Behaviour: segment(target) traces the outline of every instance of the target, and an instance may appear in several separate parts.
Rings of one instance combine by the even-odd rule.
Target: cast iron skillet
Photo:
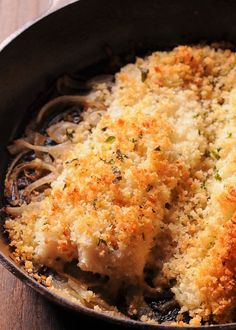
[[[168,49],[180,44],[196,43],[204,41],[209,43],[215,41],[228,41],[236,44],[236,1],[212,0],[205,1],[175,0],[81,0],[44,18],[26,30],[8,44],[0,54],[0,175],[1,185],[0,198],[3,199],[3,182],[8,160],[6,148],[10,141],[19,134],[23,123],[27,117],[31,106],[43,91],[47,90],[53,81],[62,74],[75,72],[105,60],[107,56],[105,50],[109,46],[115,54],[129,54],[135,50],[142,53],[153,50]],[[78,305],[54,294],[31,278],[9,258],[9,248],[3,234],[3,221],[1,221],[0,252],[0,261],[7,269],[31,287],[49,299],[65,307],[121,325],[127,325],[142,329],[166,329],[167,327],[163,325],[154,326],[134,321],[103,315]],[[236,329],[236,323],[207,327],[203,329]],[[172,326],[167,329],[178,329]]]

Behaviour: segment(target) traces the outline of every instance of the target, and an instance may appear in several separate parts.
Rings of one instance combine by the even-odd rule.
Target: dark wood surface
[[[86,329],[93,329],[114,330],[118,329],[116,326],[76,314],[62,309],[46,300],[25,285],[0,265],[0,330],[37,330]],[[71,0],[0,0],[0,44],[13,32],[28,22],[34,19],[48,10],[54,10],[62,5],[74,2]]]
[[[0,329],[3,330],[15,330],[46,329],[61,329],[59,320],[54,306],[42,298],[31,289],[27,287],[1,266],[0,269],[0,299],[1,303],[0,308]]]
[[[87,329],[91,330],[95,329],[110,330],[116,330],[127,329],[124,327],[119,327],[115,325],[76,313],[64,309],[48,301],[30,288],[28,287],[1,266],[0,267],[0,317],[0,330],[71,330],[78,330]]]

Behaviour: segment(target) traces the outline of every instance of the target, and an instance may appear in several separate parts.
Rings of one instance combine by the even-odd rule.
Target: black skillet
[[[104,66],[96,63],[109,63],[109,53],[121,54],[125,62],[131,60],[134,54],[144,54],[153,50],[169,49],[180,44],[190,44],[204,42],[227,41],[236,44],[236,1],[230,0],[177,0],[81,0],[42,19],[13,39],[0,53],[0,150],[1,154],[0,163],[1,197],[3,201],[3,182],[9,158],[6,148],[10,141],[21,133],[23,125],[29,116],[35,102],[43,92],[49,89],[55,79],[65,73],[72,73],[80,71],[86,72],[85,68],[92,67],[88,72],[100,72],[104,70]],[[9,247],[3,234],[3,220],[1,226],[0,249],[0,261],[7,269],[31,287],[50,300],[75,311],[125,326],[131,326],[141,329],[167,329],[165,325],[149,325],[137,321],[108,316],[80,306],[66,299],[52,293],[46,288],[32,279],[18,266],[11,260]],[[234,324],[207,326],[191,329],[214,329],[223,330],[236,329],[236,322]],[[178,329],[175,327],[168,327],[168,329]]]

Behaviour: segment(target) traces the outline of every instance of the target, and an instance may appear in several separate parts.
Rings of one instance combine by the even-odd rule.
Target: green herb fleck
[[[214,177],[216,177],[214,178],[218,181],[222,181],[222,177],[220,176],[219,172],[216,172]]]
[[[213,157],[217,160],[221,159],[220,158],[220,155],[219,154],[220,148],[216,149],[218,150],[212,150],[211,153]]]
[[[138,135],[138,138],[141,139],[143,138],[143,134],[142,133]]]
[[[95,210],[97,210],[97,204],[96,206],[97,200],[98,199],[94,199],[92,202],[92,204]]]
[[[170,208],[171,210],[171,204],[167,202],[166,204],[165,202],[165,208],[169,210]]]
[[[125,154],[120,151],[120,149],[117,149],[116,152],[116,158],[123,162],[124,160],[124,158],[128,158]]]
[[[113,143],[115,141],[116,137],[114,136],[110,136],[104,141],[107,143]]]
[[[66,135],[69,141],[70,140],[72,143],[74,136],[75,130],[67,129],[66,130]]]
[[[131,141],[133,143],[137,143],[139,141],[136,139],[132,138]]]
[[[101,128],[101,130],[105,132],[106,131],[108,127],[105,127]]]
[[[108,160],[100,158],[101,162],[102,161],[106,164],[111,164],[109,165],[114,164],[114,160],[112,159]]]
[[[232,132],[228,132],[227,138],[231,138],[232,136]]]
[[[203,189],[206,189],[206,181],[202,182],[200,187]]]
[[[149,70],[144,70],[146,71],[141,71],[141,81],[144,82],[146,82],[144,81],[148,78],[147,77]]]

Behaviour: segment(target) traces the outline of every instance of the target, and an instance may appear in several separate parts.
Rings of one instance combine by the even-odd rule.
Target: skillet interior
[[[8,45],[0,55],[0,148],[1,152],[0,177],[3,182],[8,159],[5,149],[7,144],[20,133],[23,121],[28,116],[31,105],[51,84],[54,79],[66,72],[71,73],[82,69],[99,62],[107,57],[105,50],[108,44],[115,54],[125,53],[140,52],[170,48],[178,44],[195,43],[202,41],[225,41],[236,42],[236,28],[234,24],[236,16],[236,2],[228,1],[226,6],[224,1],[191,1],[185,0],[177,1],[133,0],[125,3],[121,0],[112,1],[100,0],[81,0],[45,18],[31,27]],[[10,260],[8,246],[3,237],[1,237],[0,245],[1,259],[4,265],[21,279],[47,297],[63,305],[79,311],[83,310],[87,313],[93,315],[97,313],[80,307],[52,294],[46,289],[28,277]],[[220,329],[236,329],[236,324],[224,326],[215,326]],[[119,321],[128,324],[137,326],[137,322],[131,321]],[[152,328],[152,326],[139,323],[142,328]],[[116,321],[114,317],[106,316],[110,320]]]

